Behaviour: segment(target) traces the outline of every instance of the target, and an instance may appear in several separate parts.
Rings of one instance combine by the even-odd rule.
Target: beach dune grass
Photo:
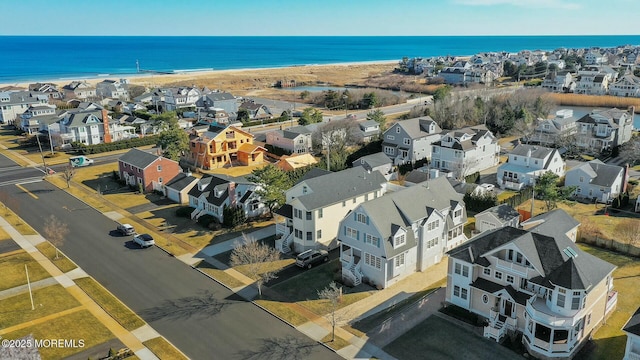
[[[23,251],[6,256],[0,256],[0,272],[2,279],[0,282],[0,291],[27,284],[27,276],[25,270],[25,265],[27,265],[28,272],[30,281],[33,282],[50,277],[49,273],[36,261],[27,253]]]
[[[75,279],[75,283],[84,291],[111,316],[126,329],[132,331],[146,324],[143,320],[95,280],[89,277]]]
[[[61,347],[51,346],[38,348],[43,359],[63,359],[114,338],[114,335],[87,310],[81,310],[73,313],[55,318],[2,335],[4,339],[17,339],[30,334],[36,339],[64,339],[68,341],[75,341],[76,346]],[[80,340],[84,342],[84,346],[80,347]]]
[[[5,299],[0,300],[0,307],[1,311],[0,322],[0,329],[6,328],[31,321],[49,315],[82,305],[60,285],[53,285],[33,291],[34,310],[32,310],[30,297],[28,291],[16,295]]]

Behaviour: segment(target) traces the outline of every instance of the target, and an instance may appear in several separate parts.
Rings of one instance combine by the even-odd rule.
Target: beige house
[[[386,191],[386,180],[380,172],[376,171],[369,172],[360,166],[334,173],[324,171],[312,170],[300,181],[286,192],[286,204],[276,211],[276,248],[285,254],[291,251],[300,252],[310,249],[319,248],[333,249],[339,246],[336,239],[338,232],[339,224],[346,214],[364,202],[382,196]]]
[[[483,336],[500,342],[509,331],[523,333],[522,341],[528,352],[539,359],[570,358],[576,354],[592,333],[613,311],[617,302],[617,292],[613,290],[613,273],[615,266],[583,251],[565,234],[573,228],[573,222],[564,225],[561,217],[549,217],[543,232],[537,226],[530,231],[509,227],[486,232],[449,252],[450,257],[448,270],[446,302],[466,309],[487,319]]]

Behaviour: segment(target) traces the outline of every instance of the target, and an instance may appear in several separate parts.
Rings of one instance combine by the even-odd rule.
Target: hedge
[[[151,135],[140,138],[135,138],[113,142],[91,145],[87,145],[80,143],[72,143],[73,147],[79,155],[95,154],[117,150],[128,149],[141,146],[150,145],[155,145],[158,141],[159,135]]]

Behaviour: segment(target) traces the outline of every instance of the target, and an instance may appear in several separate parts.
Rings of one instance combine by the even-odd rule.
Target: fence
[[[633,245],[629,243],[625,244],[612,239],[608,239],[598,235],[586,234],[579,234],[579,242],[581,242],[601,248],[610,250],[631,256],[640,257],[640,247]]]

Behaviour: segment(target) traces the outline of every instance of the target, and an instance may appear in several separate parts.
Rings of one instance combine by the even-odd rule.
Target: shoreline
[[[373,60],[371,61],[345,62],[338,63],[316,64],[290,65],[271,67],[226,69],[216,69],[206,70],[194,69],[194,71],[187,69],[181,70],[177,69],[172,73],[159,73],[145,72],[125,74],[100,74],[83,76],[42,79],[18,80],[15,82],[4,82],[0,83],[0,87],[19,87],[28,88],[28,85],[34,83],[51,83],[56,84],[59,88],[73,81],[85,81],[90,84],[94,85],[101,81],[108,79],[128,79],[132,85],[140,85],[149,86],[149,79],[153,81],[158,80],[164,84],[173,80],[178,81],[182,81],[194,78],[212,77],[218,75],[237,74],[266,71],[284,71],[289,70],[296,72],[317,68],[369,66],[397,64],[399,60]]]

